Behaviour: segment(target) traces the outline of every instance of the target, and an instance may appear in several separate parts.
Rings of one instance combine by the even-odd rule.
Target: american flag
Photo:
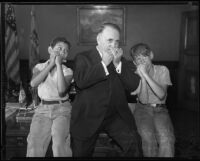
[[[31,13],[31,30],[30,39],[29,54],[29,66],[31,70],[32,70],[32,69],[39,61],[39,40],[36,28],[36,23],[35,16],[36,18],[35,14],[35,10],[34,6],[32,6]]]
[[[6,22],[5,26],[6,31],[5,36],[5,59],[6,73],[9,80],[9,78],[12,80],[17,83],[20,83],[20,79],[19,64],[19,56],[18,41],[16,23],[16,19],[13,5],[9,4],[6,4],[5,7],[5,18]]]

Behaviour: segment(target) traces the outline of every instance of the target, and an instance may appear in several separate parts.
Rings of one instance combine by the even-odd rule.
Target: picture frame
[[[95,45],[96,43],[96,38],[98,31],[99,26],[105,22],[115,23],[116,24],[120,27],[121,31],[120,36],[120,44],[121,46],[125,45],[125,7],[121,7],[114,6],[116,7],[110,6],[99,6],[93,5],[95,6],[87,6],[77,8],[77,14],[78,32],[77,30],[78,36],[78,44],[81,45]]]

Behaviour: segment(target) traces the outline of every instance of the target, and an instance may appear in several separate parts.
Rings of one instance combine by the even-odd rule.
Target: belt
[[[44,104],[59,104],[63,103],[67,101],[69,101],[69,99],[66,99],[66,100],[52,101],[41,100],[41,103]]]
[[[166,104],[146,104],[153,107],[166,107]]]
[[[154,104],[148,103],[149,104],[144,104],[139,101],[140,104],[154,107],[166,107],[166,104],[158,104],[152,103]]]

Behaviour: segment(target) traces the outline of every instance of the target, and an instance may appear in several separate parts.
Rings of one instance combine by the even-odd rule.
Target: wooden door
[[[181,29],[180,46],[180,57],[178,85],[178,107],[188,109],[194,111],[199,111],[199,22],[198,11],[189,11],[191,12],[186,12],[182,13]]]

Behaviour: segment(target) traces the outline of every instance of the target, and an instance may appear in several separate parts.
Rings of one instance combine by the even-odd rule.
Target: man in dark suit
[[[121,58],[123,53],[122,49],[119,49],[120,29],[117,25],[109,23],[105,23],[101,27],[97,37],[97,46],[93,50],[80,53],[75,57],[74,79],[77,86],[77,94],[73,103],[70,128],[71,132],[73,157],[92,156],[98,135],[102,130],[106,131],[110,137],[114,139],[120,146],[123,152],[123,156],[136,157],[140,157],[142,152],[141,147],[141,139],[136,129],[135,121],[128,107],[128,104],[125,93],[125,89],[132,91],[138,87],[140,78],[134,73],[135,68],[130,68],[125,59]]]

